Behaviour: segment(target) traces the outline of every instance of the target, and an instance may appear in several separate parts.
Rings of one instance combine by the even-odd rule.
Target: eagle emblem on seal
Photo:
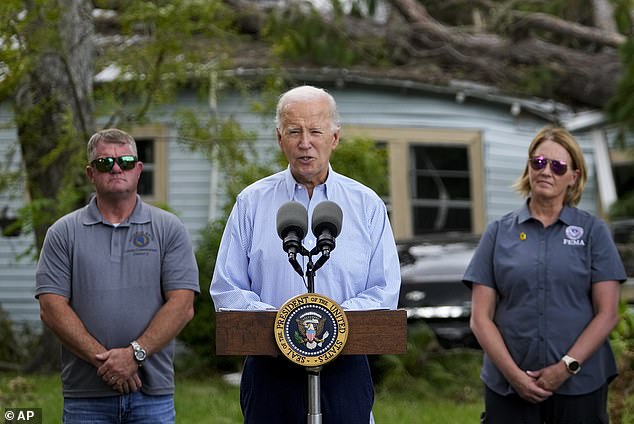
[[[294,334],[294,338],[298,344],[302,345],[311,350],[317,347],[322,347],[323,342],[328,338],[330,332],[324,330],[326,319],[316,312],[307,312],[296,319],[297,329]]]

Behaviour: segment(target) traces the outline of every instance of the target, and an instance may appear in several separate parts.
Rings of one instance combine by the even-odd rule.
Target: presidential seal
[[[322,295],[314,293],[307,293],[295,297],[286,302],[280,309],[277,314],[274,327],[274,335],[277,345],[284,356],[292,362],[307,367],[318,367],[326,364],[333,360],[342,352],[348,336],[348,323],[344,311],[337,303]]]

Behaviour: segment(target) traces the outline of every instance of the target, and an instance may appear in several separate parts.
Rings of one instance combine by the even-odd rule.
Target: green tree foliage
[[[610,206],[610,212],[609,210],[610,219],[614,220],[619,219],[630,218],[634,217],[634,191],[631,192],[619,199],[615,203]]]
[[[614,121],[625,127],[634,128],[634,96],[631,95],[634,93],[634,39],[629,39],[621,48],[621,54],[625,67],[625,72],[622,78],[619,82],[614,96],[606,107],[608,112]]]
[[[371,64],[385,63],[386,49],[384,40],[378,37],[374,37],[369,34],[352,40],[349,32],[344,30],[346,24],[342,21],[344,17],[341,7],[336,7],[330,21],[321,13],[311,6],[307,9],[297,5],[279,13],[272,13],[268,16],[263,31],[263,38],[272,44],[273,53],[281,59],[295,63],[308,63],[325,66],[346,67],[360,63]]]
[[[200,88],[201,94],[208,91],[212,72],[224,63],[225,41],[236,37],[237,31],[233,27],[235,15],[227,11],[221,0],[147,1],[122,2],[96,1],[94,5],[111,8],[108,13],[96,13],[91,0],[69,0],[61,2],[46,0],[21,1],[7,0],[0,4],[0,19],[3,23],[0,33],[0,100],[14,106],[14,121],[8,126],[17,128],[22,160],[30,201],[19,214],[25,231],[32,229],[36,235],[35,252],[39,251],[47,229],[58,217],[84,203],[90,189],[83,174],[86,162],[85,144],[95,128],[96,115],[105,119],[104,127],[116,126],[125,129],[144,123],[150,113],[159,114],[158,106],[174,98],[179,88],[186,86]],[[47,359],[53,358],[48,347],[54,338],[45,330],[40,357],[33,357],[32,365],[46,368]],[[94,70],[106,69],[108,77],[97,79],[97,85],[93,86]],[[0,187],[10,184],[15,174],[0,181]],[[99,26],[98,38],[93,28]]]
[[[634,0],[611,0],[611,2],[614,6],[614,18],[618,29],[620,33],[630,36],[634,35],[633,30],[632,14],[631,12],[634,7]]]
[[[616,423],[625,422],[623,419],[631,408],[628,404],[628,397],[634,389],[634,313],[625,302],[621,302],[619,310],[620,318],[618,325],[610,334],[610,343],[615,353],[620,373],[619,377],[610,385],[610,421]]]
[[[634,130],[634,94],[634,38],[630,38],[621,48],[620,52],[625,66],[623,78],[618,82],[615,94],[606,106],[607,112],[611,119],[620,129],[617,140],[617,144],[624,148],[629,148],[630,155],[634,158],[634,147],[626,141],[631,135]],[[609,216],[613,219],[629,218],[634,217],[634,190],[631,190],[629,193],[622,197],[610,207]]]
[[[375,141],[368,139],[359,138],[347,139],[343,138],[338,146],[332,156],[331,164],[336,171],[356,180],[373,189],[379,196],[384,197],[388,196],[389,192],[389,182],[387,178],[388,173],[387,168],[387,152],[385,148],[376,145]]]
[[[235,40],[238,36],[234,26],[235,17],[220,0],[199,1],[189,0],[176,2],[163,0],[126,2],[96,1],[94,6],[105,8],[96,13],[90,0],[74,0],[66,2],[7,0],[0,5],[0,20],[5,24],[0,31],[0,100],[14,105],[14,124],[18,129],[19,141],[27,184],[31,201],[19,214],[25,231],[34,230],[36,234],[35,252],[39,250],[47,228],[58,217],[84,203],[90,190],[84,175],[86,141],[95,129],[95,117],[106,118],[104,127],[118,126],[124,130],[145,122],[151,110],[156,116],[158,106],[174,98],[178,89],[185,85],[198,87],[205,93],[209,85],[209,74],[223,64],[228,40]],[[0,187],[6,186],[15,177],[15,173],[0,175]],[[97,79],[97,84],[93,87],[94,70],[109,70]]]
[[[226,58],[232,42],[236,42],[239,37],[234,27],[234,17],[221,1],[215,0],[206,1],[188,0],[175,2],[162,1],[142,1],[118,2],[118,19],[103,22],[105,32],[112,31],[112,35],[122,39],[121,44],[104,49],[95,62],[96,69],[108,69],[116,78],[96,84],[95,95],[100,113],[111,117],[106,126],[127,126],[145,121],[150,109],[173,100],[179,89],[185,86],[195,86],[203,93],[207,93],[210,77],[218,68],[227,65]]]
[[[73,0],[62,8],[55,2],[39,0],[27,2],[14,1],[3,2],[0,8],[0,18],[6,25],[0,33],[0,51],[2,59],[2,77],[0,81],[0,100],[9,100],[14,108],[14,123],[18,133],[23,163],[26,169],[26,187],[33,202],[25,207],[21,216],[35,233],[37,246],[41,245],[46,230],[49,224],[60,215],[75,207],[83,196],[83,166],[81,141],[92,128],[91,103],[89,99],[92,75],[86,80],[86,76],[92,69],[88,64],[92,59],[92,22],[84,19],[84,14],[91,9],[84,0]]]
[[[196,298],[194,306],[196,312],[192,321],[184,328],[179,337],[196,355],[198,367],[208,371],[215,370],[231,371],[237,369],[241,359],[234,357],[220,357],[216,355],[215,342],[215,315],[213,303],[209,294],[209,289],[222,234],[230,210],[239,191],[250,183],[272,172],[271,168],[260,164],[266,162],[259,158],[254,146],[256,134],[244,131],[236,121],[230,118],[222,121],[210,110],[210,117],[206,119],[191,110],[179,111],[179,134],[182,143],[186,144],[192,150],[202,154],[212,162],[213,166],[219,167],[223,177],[222,191],[226,200],[221,208],[221,216],[206,227],[200,233],[201,241],[196,250],[196,257],[199,270],[199,279],[201,294]]]

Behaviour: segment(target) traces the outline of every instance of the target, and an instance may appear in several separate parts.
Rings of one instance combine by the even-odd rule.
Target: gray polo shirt
[[[137,196],[136,208],[128,219],[116,227],[104,220],[97,207],[95,197],[86,206],[59,219],[47,232],[36,271],[36,295],[51,293],[65,296],[91,335],[108,349],[128,346],[130,342],[141,335],[165,301],[164,292],[177,289],[189,289],[199,294],[198,270],[190,238],[182,222],[174,215],[145,203]],[[119,395],[98,377],[94,367],[62,347],[62,376],[63,394],[67,397],[97,397]],[[172,394],[174,390],[174,375],[173,368],[174,340],[161,351],[149,357],[139,370],[143,392],[152,395]]]
[[[557,362],[569,349],[594,316],[591,294],[591,284],[608,280],[625,281],[626,276],[623,265],[608,228],[603,221],[584,211],[570,207],[564,207],[557,222],[547,228],[531,217],[527,202],[523,207],[489,224],[464,275],[466,285],[482,284],[496,290],[498,297],[494,320],[512,357],[520,368],[526,370],[537,370]],[[618,372],[608,339],[583,365],[580,373],[569,379],[556,391],[561,394],[574,395],[592,392],[611,380]],[[481,377],[489,388],[503,396],[514,391],[485,353]]]

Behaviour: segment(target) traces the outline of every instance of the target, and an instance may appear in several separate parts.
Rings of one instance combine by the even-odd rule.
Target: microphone
[[[325,201],[318,204],[314,209],[312,221],[312,231],[317,239],[316,245],[316,249],[321,252],[323,257],[325,257],[322,263],[329,257],[331,251],[336,248],[335,239],[339,234],[341,229],[343,215],[342,210],[335,202],[329,201]]]
[[[303,276],[303,271],[296,258],[297,253],[302,254],[303,250],[301,242],[305,237],[308,227],[308,215],[306,209],[301,203],[294,201],[288,201],[279,208],[276,218],[276,224],[277,232],[282,241],[283,250],[288,253],[288,260],[296,271]]]

